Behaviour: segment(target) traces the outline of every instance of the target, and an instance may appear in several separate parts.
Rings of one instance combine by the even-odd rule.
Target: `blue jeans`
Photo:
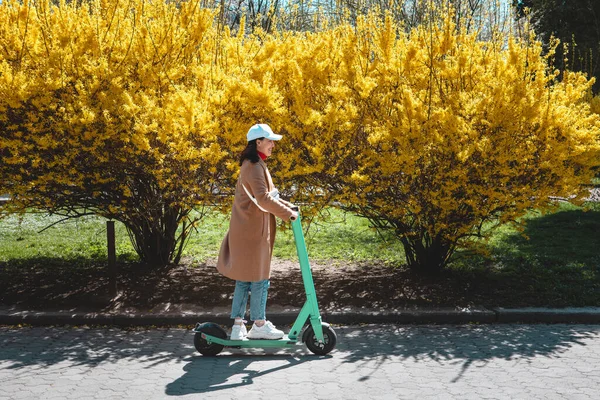
[[[271,282],[267,279],[255,282],[236,281],[235,289],[233,294],[231,318],[244,318],[246,311],[249,293],[251,292],[250,305],[250,317],[252,321],[261,320],[266,320],[266,305],[268,290]]]

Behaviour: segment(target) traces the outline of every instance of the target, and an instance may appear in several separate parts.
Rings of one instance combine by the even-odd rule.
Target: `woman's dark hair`
[[[242,152],[240,156],[239,165],[240,163],[240,167],[244,161],[244,160],[248,159],[253,163],[257,163],[260,159],[257,148],[257,142],[258,138],[253,140],[249,141],[246,147]]]

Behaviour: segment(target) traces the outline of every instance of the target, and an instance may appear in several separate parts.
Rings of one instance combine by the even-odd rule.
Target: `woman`
[[[298,213],[291,209],[293,205],[278,198],[265,161],[271,154],[275,144],[282,136],[273,133],[270,127],[265,124],[252,125],[247,134],[247,145],[240,157],[240,172],[236,187],[229,229],[222,243],[217,263],[217,269],[223,275],[236,281],[232,304],[231,318],[234,319],[230,340],[257,339],[280,339],[285,334],[266,319],[266,304],[270,273],[270,265],[276,230],[275,216],[287,221],[297,219]],[[243,321],[250,291],[250,317],[254,323],[249,333]]]

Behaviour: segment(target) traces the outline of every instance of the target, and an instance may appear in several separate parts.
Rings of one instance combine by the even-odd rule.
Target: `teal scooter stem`
[[[210,322],[198,323],[193,331],[195,333],[194,344],[197,350],[205,356],[213,356],[221,352],[224,347],[247,348],[264,348],[293,347],[305,343],[310,351],[319,355],[327,354],[335,347],[337,340],[336,332],[328,324],[322,321],[319,309],[317,297],[303,233],[299,208],[295,208],[298,213],[298,218],[291,223],[304,286],[306,295],[306,300],[289,333],[281,339],[275,340],[230,340],[225,330],[218,325]]]

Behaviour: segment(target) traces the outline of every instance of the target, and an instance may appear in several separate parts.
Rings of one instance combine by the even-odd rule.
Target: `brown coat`
[[[236,188],[229,229],[222,243],[217,263],[217,269],[222,275],[235,280],[250,282],[254,282],[270,278],[270,266],[276,230],[275,216],[288,221],[294,212],[288,207],[290,203],[273,199],[267,194],[275,188],[266,165],[261,159],[256,164],[247,159],[242,164]],[[243,184],[261,207],[269,212],[261,211],[247,194],[242,185]]]

